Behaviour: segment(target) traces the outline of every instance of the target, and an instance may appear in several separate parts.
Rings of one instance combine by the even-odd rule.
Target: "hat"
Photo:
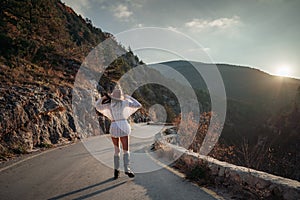
[[[111,94],[108,95],[113,99],[118,100],[124,100],[125,98],[122,91],[119,87],[116,87]]]

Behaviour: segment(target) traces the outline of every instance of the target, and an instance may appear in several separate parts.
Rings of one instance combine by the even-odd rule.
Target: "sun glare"
[[[291,69],[287,66],[282,66],[278,68],[276,72],[276,75],[279,76],[283,77],[287,77],[291,76]]]

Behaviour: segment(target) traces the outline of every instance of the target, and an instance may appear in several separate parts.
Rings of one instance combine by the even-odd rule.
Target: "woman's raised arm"
[[[142,107],[142,106],[137,100],[132,97],[128,95],[125,95],[128,100],[129,105],[128,103],[129,107],[138,108]]]
[[[104,99],[104,97],[102,97],[96,101],[95,106],[96,110],[100,112],[104,110],[109,109],[109,105],[111,104],[103,104],[102,102]]]

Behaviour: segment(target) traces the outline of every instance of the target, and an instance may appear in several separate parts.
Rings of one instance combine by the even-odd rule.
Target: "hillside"
[[[299,162],[300,158],[299,156],[300,130],[299,124],[300,114],[300,80],[288,78],[275,77],[253,68],[221,64],[216,64],[223,79],[227,96],[227,115],[224,128],[219,143],[212,153],[213,156],[220,160],[224,160],[238,165],[242,165],[290,178],[300,180]],[[172,62],[159,63],[171,67],[185,76],[186,78],[195,89],[202,90],[207,94],[207,87],[201,76],[189,62],[181,61],[170,61]],[[167,77],[175,77],[171,70],[160,68],[161,73]],[[197,62],[190,62],[195,66],[207,69],[212,65]],[[198,152],[198,145],[196,140],[191,148]],[[200,130],[199,134],[202,134]]]
[[[91,49],[106,38],[111,37],[111,35],[103,32],[99,29],[94,27],[84,19],[76,14],[73,10],[57,0],[34,1],[32,0],[22,1],[15,0],[11,1],[1,1],[0,38],[0,66],[1,94],[0,105],[1,109],[0,118],[0,157],[4,159],[19,153],[25,153],[30,151],[34,148],[47,148],[54,145],[67,143],[76,140],[79,136],[76,130],[72,114],[71,103],[72,87],[76,73],[80,66],[81,62]]]
[[[292,109],[294,104],[297,91],[297,89],[300,85],[300,80],[288,78],[282,78],[270,75],[261,71],[252,68],[221,64],[216,64],[219,70],[223,80],[226,92],[228,105],[227,114],[227,125],[225,131],[230,127],[238,130],[244,134],[248,135],[252,135],[257,124],[262,124],[281,111],[287,111]],[[182,74],[190,83],[192,87],[196,90],[208,91],[206,84],[201,76],[192,65],[208,70],[212,64],[208,64],[197,62],[175,61],[171,61],[169,62],[160,63],[160,64],[169,66]],[[174,78],[175,74],[170,70],[161,68],[160,72],[168,78]],[[248,127],[244,125],[248,123]]]
[[[223,64],[216,64],[219,70],[223,79],[227,96],[230,99],[250,103],[254,102],[262,105],[260,106],[270,105],[269,102],[272,101],[271,106],[276,106],[280,107],[295,98],[296,89],[300,86],[300,80],[289,78],[279,78],[253,68]],[[206,85],[203,79],[192,65],[206,69],[213,65],[209,64],[197,62],[175,61],[160,63],[160,64],[169,66],[175,69],[183,75],[189,80],[191,85],[198,89],[207,90]],[[165,69],[161,69],[162,74],[169,77],[174,77],[174,73],[172,71]]]
[[[24,1],[1,1],[0,38],[0,73],[1,89],[0,105],[1,109],[0,118],[0,158],[5,159],[16,154],[29,152],[36,148],[45,148],[74,141],[80,137],[75,125],[71,106],[73,85],[76,74],[85,56],[99,43],[108,38],[113,38],[111,34],[103,32],[98,28],[93,27],[90,21],[79,16],[70,8],[66,6],[58,0],[48,0],[38,1],[30,0]],[[125,68],[136,66],[139,62],[137,57],[129,52],[121,58],[126,66],[119,66],[114,62],[110,68],[114,71]],[[100,116],[100,122],[107,120]],[[105,84],[110,85],[109,80]]]

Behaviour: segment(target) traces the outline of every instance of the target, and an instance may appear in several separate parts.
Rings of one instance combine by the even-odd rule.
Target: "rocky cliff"
[[[0,2],[0,109],[0,159],[5,159],[16,154],[30,152],[35,148],[46,147],[75,141],[79,136],[75,125],[71,106],[72,102],[72,89],[76,74],[83,60],[94,46],[108,38],[114,38],[111,34],[103,32],[98,28],[93,27],[89,19],[84,19],[58,0],[27,0],[23,1],[17,0],[5,0]],[[132,52],[128,53],[120,58],[122,64],[116,61],[110,65],[110,75],[106,74],[101,81],[108,86],[111,78],[117,79],[123,73],[140,63],[138,59]],[[105,118],[99,116],[100,123],[105,130]],[[145,111],[141,111],[134,118],[145,116]]]

